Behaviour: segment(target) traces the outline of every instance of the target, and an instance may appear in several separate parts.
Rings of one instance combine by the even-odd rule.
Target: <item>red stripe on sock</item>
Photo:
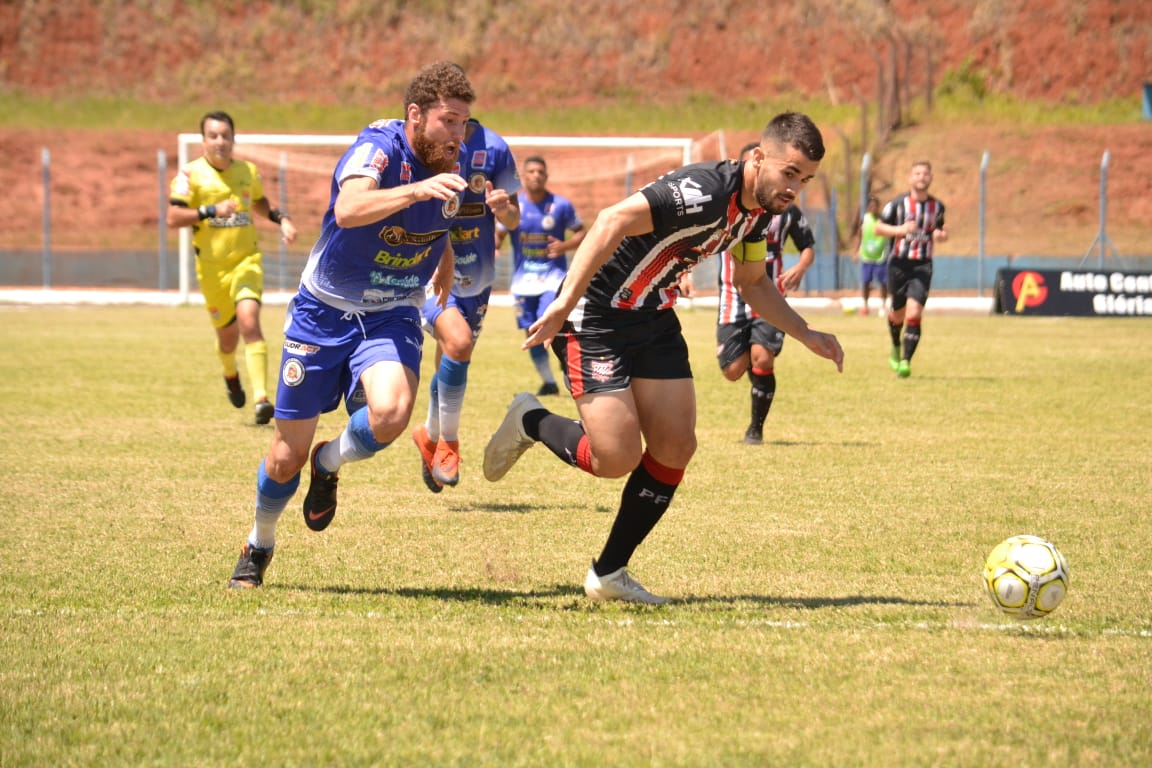
[[[580,469],[590,474],[593,474],[592,465],[592,459],[590,445],[590,441],[586,435],[579,439],[576,454],[576,466]]]
[[[761,369],[753,367],[751,371],[754,375],[763,376],[772,375],[774,372],[774,368],[765,369]]]
[[[921,319],[919,318],[913,319],[909,317],[906,321],[906,325],[912,327],[919,327],[921,324]]]
[[[656,461],[646,450],[642,456],[641,463],[649,474],[657,481],[672,486],[678,486],[682,480],[685,470],[668,467]]]

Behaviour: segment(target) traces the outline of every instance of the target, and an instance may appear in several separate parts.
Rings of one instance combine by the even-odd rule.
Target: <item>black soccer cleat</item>
[[[763,437],[762,430],[750,425],[745,432],[742,442],[747,445],[762,445],[763,441]]]
[[[260,549],[252,546],[246,541],[229,582],[229,589],[249,589],[262,586],[264,574],[273,556],[273,549]]]
[[[234,407],[238,409],[243,407],[246,402],[246,396],[241,384],[239,374],[231,377],[226,376],[224,377],[227,389],[229,400]]]
[[[537,392],[537,396],[551,396],[559,394],[559,388],[557,382],[544,382]]]
[[[328,441],[316,443],[311,455],[310,462],[311,477],[309,489],[303,503],[303,512],[305,523],[309,529],[319,532],[327,528],[336,514],[338,473],[324,473],[317,469],[317,456],[319,451]]]

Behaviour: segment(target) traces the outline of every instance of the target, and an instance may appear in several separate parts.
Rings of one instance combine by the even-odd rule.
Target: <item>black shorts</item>
[[[895,258],[889,261],[889,290],[892,308],[897,311],[906,305],[908,299],[912,299],[924,306],[927,301],[931,283],[933,269],[932,260],[914,260]]]
[[[784,332],[758,317],[741,320],[733,323],[719,324],[716,330],[718,363],[721,369],[726,369],[747,352],[753,344],[765,347],[777,356],[781,353],[784,341]]]
[[[629,388],[632,378],[665,379],[692,378],[687,348],[678,318],[673,310],[643,311],[590,310],[585,307],[578,329],[567,321],[552,342],[552,348],[561,365],[567,386],[575,399],[585,394],[618,391]]]

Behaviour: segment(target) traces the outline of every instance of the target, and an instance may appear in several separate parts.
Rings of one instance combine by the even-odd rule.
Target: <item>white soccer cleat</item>
[[[590,568],[585,580],[584,587],[587,596],[594,600],[621,600],[652,605],[661,605],[671,602],[669,598],[656,595],[650,592],[630,576],[625,566],[613,572],[602,576],[596,574],[594,568]]]
[[[487,444],[484,451],[483,472],[486,479],[490,481],[497,481],[504,477],[524,452],[537,442],[525,433],[523,425],[523,416],[529,411],[545,408],[538,399],[530,393],[522,392],[514,397],[502,422]]]

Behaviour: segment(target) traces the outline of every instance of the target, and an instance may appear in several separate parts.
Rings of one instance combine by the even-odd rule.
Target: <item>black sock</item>
[[[903,359],[911,361],[921,337],[921,327],[919,322],[909,321],[905,327],[903,337],[904,346],[903,351]]]
[[[898,324],[889,320],[889,329],[893,347],[899,347],[901,342],[901,337],[903,328],[903,324],[902,322]]]
[[[586,436],[581,423],[552,413],[542,408],[527,412],[523,417],[524,432],[530,437],[542,443],[560,459],[573,466],[577,466],[580,440]]]
[[[752,369],[748,372],[751,383],[751,425],[758,431],[762,431],[763,425],[771,407],[776,389],[776,378],[773,370],[763,371],[756,369]]]
[[[661,466],[645,454],[640,464],[631,474],[623,490],[619,510],[602,552],[593,567],[597,575],[603,576],[627,565],[633,553],[655,526],[669,505],[683,475],[683,470],[675,470]],[[653,471],[662,476],[667,482],[655,479]]]

